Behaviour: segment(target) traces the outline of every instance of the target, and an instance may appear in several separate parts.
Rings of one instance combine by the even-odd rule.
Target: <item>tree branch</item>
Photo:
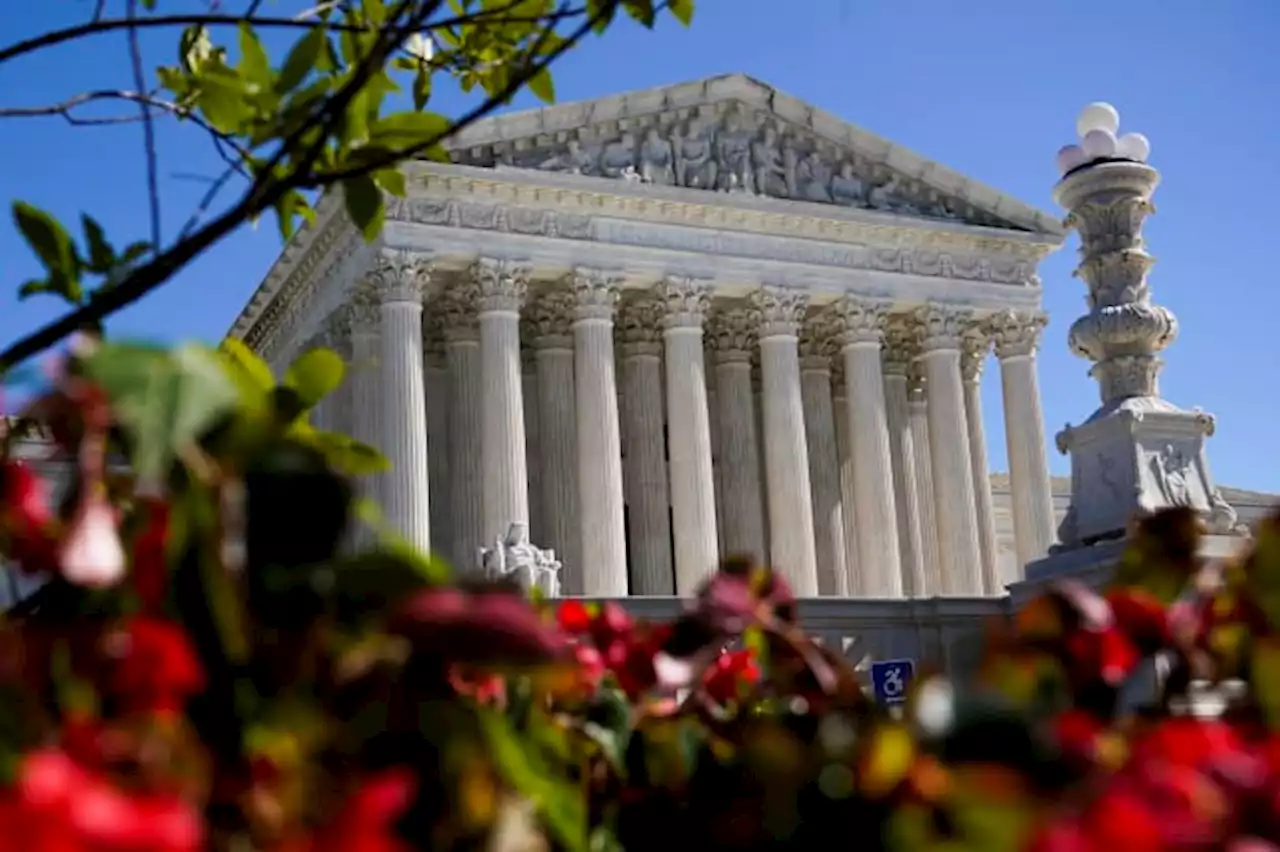
[[[140,117],[143,125],[144,151],[146,170],[151,243],[152,252],[158,252],[161,244],[161,207],[158,177],[158,157],[150,105],[144,100],[139,102]],[[127,29],[127,37],[134,88],[140,91],[145,88],[145,76],[137,27]],[[127,17],[132,20],[136,20],[137,0],[128,0]]]

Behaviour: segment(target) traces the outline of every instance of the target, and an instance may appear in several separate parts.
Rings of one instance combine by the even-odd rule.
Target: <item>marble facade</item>
[[[999,596],[1011,577],[1002,560],[978,392],[983,366],[994,354],[1004,395],[1014,548],[1018,565],[1045,555],[1056,536],[1035,358],[1044,323],[1036,266],[1065,236],[1056,220],[748,78],[733,76],[487,119],[456,138],[451,162],[406,165],[408,197],[392,200],[382,235],[369,245],[356,234],[335,197],[322,200],[317,222],[293,238],[230,332],[281,368],[307,347],[333,346],[354,364],[350,381],[315,414],[319,422],[380,446],[394,467],[367,486],[382,502],[389,523],[409,540],[470,567],[477,552],[518,523],[559,556],[562,592],[600,597],[686,595],[726,553],[750,552],[773,561],[804,597]]]

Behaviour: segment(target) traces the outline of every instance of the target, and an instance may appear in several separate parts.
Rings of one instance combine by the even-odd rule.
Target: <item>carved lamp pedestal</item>
[[[1116,137],[1120,117],[1108,104],[1087,106],[1076,123],[1081,143],[1064,147],[1057,158],[1063,176],[1053,192],[1058,203],[1069,211],[1065,224],[1079,233],[1081,261],[1074,274],[1086,282],[1088,313],[1073,323],[1067,340],[1073,353],[1094,363],[1089,373],[1099,384],[1101,405],[1082,425],[1065,427],[1055,438],[1059,451],[1070,455],[1072,464],[1072,504],[1059,530],[1060,544],[1051,556],[1028,569],[1028,577],[1059,572],[1063,555],[1101,543],[1122,539],[1134,516],[1177,506],[1192,506],[1204,519],[1211,534],[1234,536],[1241,533],[1235,514],[1214,486],[1205,457],[1205,439],[1213,434],[1214,418],[1198,410],[1186,411],[1159,397],[1157,378],[1163,363],[1158,356],[1176,337],[1179,327],[1171,311],[1153,302],[1146,276],[1155,259],[1147,253],[1141,231],[1146,217],[1154,211],[1150,199],[1159,181],[1159,173],[1146,163],[1150,145],[1140,133]],[[1079,553],[1068,562],[1097,562]]]

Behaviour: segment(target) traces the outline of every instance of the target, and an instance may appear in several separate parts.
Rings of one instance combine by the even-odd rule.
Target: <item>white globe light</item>
[[[1118,132],[1120,120],[1117,110],[1110,104],[1103,102],[1095,102],[1084,107],[1079,114],[1076,126],[1078,135],[1083,139],[1090,131],[1098,129],[1109,131],[1113,135]]]
[[[1084,135],[1081,146],[1088,161],[1112,157],[1116,155],[1117,143],[1114,133],[1105,129],[1097,128],[1090,131]]]
[[[1128,133],[1118,139],[1117,144],[1117,155],[1124,158],[1142,162],[1146,161],[1150,153],[1150,142],[1142,133]]]
[[[1084,164],[1087,160],[1086,156],[1082,148],[1078,145],[1071,144],[1061,148],[1057,156],[1057,164],[1061,174],[1065,174]]]

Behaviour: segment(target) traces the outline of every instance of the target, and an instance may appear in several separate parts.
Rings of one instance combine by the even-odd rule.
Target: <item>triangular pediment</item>
[[[744,75],[737,74],[495,116],[474,123],[452,139],[449,145],[454,162],[470,165],[527,168],[857,208],[883,213],[1058,236],[1063,234],[1060,223],[1051,216]]]

